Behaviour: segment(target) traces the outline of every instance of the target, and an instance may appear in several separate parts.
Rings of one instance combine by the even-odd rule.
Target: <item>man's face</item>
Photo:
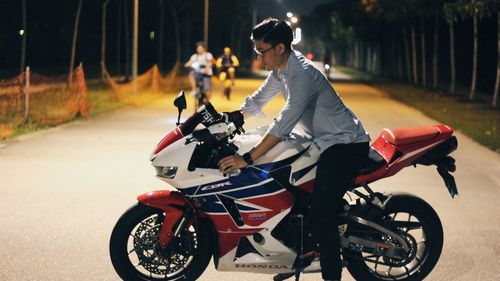
[[[201,54],[205,52],[205,48],[201,45],[198,45],[197,48],[197,53],[200,54]]]
[[[260,59],[263,63],[267,71],[268,70],[272,70],[278,66],[277,61],[277,54],[275,48],[276,46],[266,43],[260,40],[254,40],[254,50],[258,59]]]

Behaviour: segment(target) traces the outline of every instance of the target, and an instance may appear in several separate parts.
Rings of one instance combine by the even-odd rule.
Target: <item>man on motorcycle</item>
[[[313,138],[314,143],[319,147],[321,154],[318,162],[312,214],[313,220],[313,235],[319,247],[323,280],[340,280],[342,269],[340,257],[340,239],[337,226],[338,222],[337,215],[341,210],[343,196],[352,184],[356,172],[363,164],[368,154],[370,138],[355,115],[343,102],[325,76],[308,60],[300,53],[292,49],[293,32],[290,26],[284,21],[268,18],[254,27],[252,31],[252,39],[256,55],[270,72],[266,80],[258,90],[246,98],[239,111],[229,113],[228,118],[235,119],[258,114],[266,103],[280,91],[287,101],[279,115],[274,121],[261,141],[249,152],[241,156],[237,155],[224,158],[219,163],[219,169],[225,173],[248,166],[271,149],[288,135],[296,125],[300,124],[304,131]]]
[[[206,102],[210,99],[211,82],[211,78],[213,74],[212,67],[213,55],[206,50],[206,44],[203,42],[197,42],[196,45],[196,53],[191,56],[188,62],[185,63],[185,67],[190,67],[191,69],[189,76],[190,85],[192,89],[191,96],[196,96],[196,82],[197,76],[201,79],[203,79],[203,85]]]
[[[239,62],[238,58],[234,55],[229,47],[225,47],[222,55],[217,59],[216,64],[217,67],[220,71],[219,78],[222,83],[227,80],[227,75],[229,74],[231,82],[231,83],[234,87],[235,73],[235,67],[239,67]]]

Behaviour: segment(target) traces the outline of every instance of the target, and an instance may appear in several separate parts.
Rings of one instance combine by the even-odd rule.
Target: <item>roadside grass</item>
[[[463,97],[452,96],[441,92],[428,90],[405,84],[388,82],[377,82],[371,85],[388,93],[394,98],[402,102],[418,109],[427,115],[443,123],[451,126],[469,136],[478,142],[497,152],[500,152],[500,110],[482,102],[470,101]]]
[[[90,105],[89,111],[89,115],[92,116],[97,115],[115,110],[126,106],[126,104],[122,102],[113,95],[107,84],[103,83],[96,83],[87,86],[87,95],[88,101]]]
[[[427,89],[404,83],[387,80],[349,67],[336,66],[337,69],[349,75],[355,80],[365,80],[371,86],[386,92],[393,98],[419,110],[428,116],[450,126],[470,137],[479,143],[487,147],[496,152],[500,152],[500,108],[495,108],[483,100],[489,100],[487,96],[482,93],[478,93],[478,100],[470,101],[467,97],[467,89],[457,85],[457,95],[451,95],[445,91]]]

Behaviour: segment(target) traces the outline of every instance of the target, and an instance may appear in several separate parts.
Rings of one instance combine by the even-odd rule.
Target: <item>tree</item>
[[[101,46],[101,59],[100,63],[101,71],[101,79],[105,78],[104,74],[106,70],[106,58],[105,60],[106,54],[106,20],[107,6],[109,2],[109,0],[104,0],[102,8],[102,20],[101,25],[102,23]]]
[[[183,2],[184,4],[180,9],[176,9],[179,3],[179,1],[170,0],[168,1],[167,1],[169,6],[169,10],[172,17],[175,36],[176,56],[176,64],[180,63],[181,57],[181,48],[180,31],[179,26],[178,13],[182,10],[186,8],[185,2]]]
[[[450,61],[450,93],[455,95],[456,79],[456,74],[455,53],[455,49],[454,28],[454,24],[457,20],[458,16],[458,3],[454,2],[448,2],[443,5],[443,8],[448,26],[449,31]]]
[[[27,31],[27,19],[26,4],[26,0],[22,0],[21,4],[22,6],[22,30],[20,33],[22,42],[21,43],[21,50],[20,69],[20,73],[24,72],[25,68],[26,49]]]
[[[469,95],[469,99],[474,99],[476,93],[477,77],[478,37],[478,20],[490,14],[490,10],[491,0],[458,0],[457,5],[457,9],[458,13],[462,19],[465,19],[472,16],[473,24],[473,54],[472,77],[471,86]]]
[[[75,57],[76,47],[78,32],[79,22],[83,0],[79,0],[78,4],[77,9],[75,20],[73,35],[72,46],[71,56],[70,63],[68,80],[68,84],[71,85],[72,84],[73,74],[74,63]]]
[[[495,86],[493,94],[492,106],[496,107],[497,105],[498,96],[500,85],[500,5],[497,1],[491,0],[489,4],[489,8],[492,12],[496,11],[497,15],[497,72]]]
[[[500,11],[498,11],[497,14],[497,71],[496,80],[493,97],[492,105],[495,107],[497,106],[497,102],[500,85]]]
[[[164,24],[165,16],[164,18],[165,13],[164,9],[164,1],[162,0],[158,0],[159,2],[159,23],[158,21],[159,26],[158,45],[158,66],[160,70],[160,72],[163,68],[163,60],[164,40]]]
[[[437,11],[434,17],[434,30],[433,51],[433,58],[432,62],[433,78],[433,89],[438,89],[439,79],[438,73],[439,74],[438,70],[439,52],[438,53],[439,45],[439,34],[438,30],[439,22],[439,14]]]

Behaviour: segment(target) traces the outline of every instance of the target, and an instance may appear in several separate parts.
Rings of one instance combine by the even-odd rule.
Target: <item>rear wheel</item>
[[[179,237],[175,237],[166,249],[162,249],[159,245],[159,235],[165,214],[161,210],[148,207],[139,203],[127,210],[118,221],[113,230],[110,241],[110,254],[113,265],[116,271],[123,280],[196,280],[203,272],[209,263],[213,251],[211,237],[211,230],[208,222],[201,221],[184,229]]]
[[[344,258],[348,263],[347,267],[352,276],[357,280],[370,281],[387,280],[418,281],[422,280],[432,271],[440,256],[443,244],[443,230],[439,218],[431,206],[421,199],[410,195],[396,195],[391,198],[384,211],[371,220],[388,228],[402,237],[410,247],[410,251],[402,258],[391,258],[369,253],[362,253],[343,248]],[[392,244],[398,247],[402,246],[395,239],[382,233],[365,233],[365,239],[377,240]],[[355,236],[361,236],[357,232]]]

